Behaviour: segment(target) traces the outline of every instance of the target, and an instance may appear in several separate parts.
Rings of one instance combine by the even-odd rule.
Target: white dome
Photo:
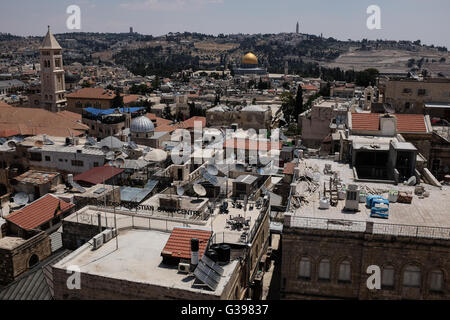
[[[153,132],[155,128],[151,120],[145,116],[141,116],[139,117],[134,119],[131,124],[130,131],[134,133],[146,133]]]

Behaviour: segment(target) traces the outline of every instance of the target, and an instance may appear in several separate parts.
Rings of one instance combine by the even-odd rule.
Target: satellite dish
[[[29,195],[23,192],[19,192],[21,193],[17,193],[13,198],[15,204],[21,206],[22,206],[28,203],[29,199]]]
[[[97,141],[92,137],[87,137],[87,141],[89,145],[94,146],[98,145],[97,144]]]
[[[17,145],[15,141],[12,140],[7,142],[8,147],[12,148],[16,148]]]
[[[164,151],[160,149],[152,149],[151,151],[147,153],[144,157],[144,160],[151,162],[161,162],[166,160],[167,158],[167,153]]]
[[[257,171],[259,175],[265,175],[265,173],[264,168],[258,168]]]
[[[176,193],[177,191],[178,196],[183,196],[185,192],[185,191],[184,187],[180,186],[181,187],[177,187]]]
[[[195,192],[199,197],[203,197],[206,196],[207,193],[205,188],[202,185],[198,184],[194,184],[193,188]]]
[[[138,149],[138,146],[135,142],[131,141],[129,143],[129,147],[134,150]]]
[[[42,147],[44,144],[44,142],[40,140],[36,140],[38,141],[35,141],[34,146],[37,148],[42,148]]]
[[[216,166],[212,165],[207,165],[206,170],[210,175],[216,176],[219,172],[218,168]]]
[[[114,164],[116,167],[120,167],[124,165],[125,164],[125,160],[122,158],[117,158],[114,162]]]
[[[101,148],[102,152],[107,153],[111,150],[110,149],[108,146],[104,146]]]
[[[115,153],[113,152],[108,152],[105,157],[105,159],[111,161],[115,159]]]
[[[245,165],[241,163],[237,163],[235,166],[236,170],[239,171],[245,171]]]
[[[52,140],[47,137],[49,136],[44,135],[43,139],[45,144],[49,145],[53,145],[55,144]]]

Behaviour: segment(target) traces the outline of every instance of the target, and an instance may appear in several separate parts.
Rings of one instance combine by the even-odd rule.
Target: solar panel
[[[221,278],[221,276],[212,269],[207,266],[207,265],[200,261],[197,267],[198,268],[205,274],[215,282],[219,283]]]
[[[94,191],[95,194],[100,194],[104,192],[105,190],[106,192],[106,188],[102,188],[104,187],[100,188]]]
[[[195,271],[194,270],[194,275],[198,280],[207,285],[210,289],[214,291],[217,289],[218,283],[209,277],[204,273],[197,267]]]
[[[203,262],[209,267],[212,269],[217,273],[222,276],[224,272],[224,270],[222,267],[212,260],[205,255],[204,254],[201,260]]]
[[[87,191],[76,182],[74,181],[71,182],[72,187],[81,193],[83,193]]]
[[[218,179],[214,176],[213,176],[206,171],[203,174],[203,178],[204,178],[209,181],[212,185],[217,186],[218,184]]]

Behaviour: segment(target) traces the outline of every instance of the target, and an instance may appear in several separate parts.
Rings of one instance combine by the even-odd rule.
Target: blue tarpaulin
[[[100,109],[94,108],[90,107],[92,108],[84,108],[83,110],[96,116],[107,115],[112,114],[118,109]],[[124,113],[131,112],[131,113],[145,109],[144,107],[131,107],[127,108],[120,108],[119,110]]]

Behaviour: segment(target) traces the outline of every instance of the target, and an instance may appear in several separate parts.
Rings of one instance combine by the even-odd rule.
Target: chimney
[[[387,114],[385,115],[380,117],[380,129],[382,136],[389,136],[391,137],[396,135],[397,131],[397,119],[396,117],[392,115]]]
[[[196,238],[192,238],[191,241],[191,268],[193,271],[197,267],[199,260],[199,240]]]
[[[67,179],[68,182],[71,186],[73,183],[73,174],[68,174]]]

